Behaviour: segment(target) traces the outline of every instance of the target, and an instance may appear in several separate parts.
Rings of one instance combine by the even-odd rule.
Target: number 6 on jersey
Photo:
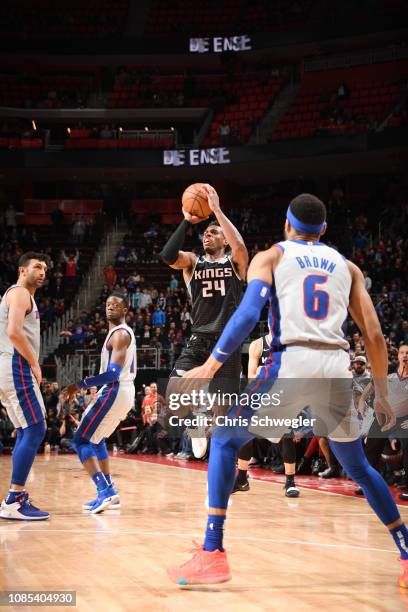
[[[320,320],[327,318],[329,308],[330,298],[329,294],[325,291],[320,289],[316,289],[316,285],[321,285],[326,283],[328,279],[328,275],[310,275],[305,278],[303,283],[304,303],[304,308],[306,315],[310,318]]]

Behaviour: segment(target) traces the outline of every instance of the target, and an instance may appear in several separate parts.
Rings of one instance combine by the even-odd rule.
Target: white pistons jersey
[[[273,345],[285,345],[300,342],[318,342],[335,345],[345,349],[350,348],[341,328],[347,316],[351,283],[351,275],[344,257],[334,249],[320,242],[309,242],[298,240],[287,240],[274,245],[280,248],[283,254],[274,274],[274,284],[271,291],[269,320]]]
[[[106,372],[111,361],[111,355],[112,351],[108,350],[107,346],[113,333],[120,329],[124,329],[130,336],[131,340],[126,352],[125,362],[122,369],[119,379],[119,383],[133,382],[136,376],[137,365],[136,342],[133,331],[127,324],[123,323],[110,329],[105,340],[101,353],[101,358],[100,373]]]

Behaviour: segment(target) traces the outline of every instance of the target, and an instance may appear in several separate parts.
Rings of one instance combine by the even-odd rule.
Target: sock
[[[17,490],[9,489],[9,492],[7,497],[5,501],[8,504],[14,503],[17,496],[20,494],[25,492],[25,490]]]
[[[222,546],[223,540],[223,526],[226,516],[224,515],[208,515],[208,519],[205,537],[204,550],[211,552],[218,549],[222,552],[224,550]]]
[[[112,482],[111,475],[109,474],[104,474],[104,476],[109,486],[110,484],[111,486]]]
[[[239,469],[238,472],[237,479],[237,483],[241,485],[245,484],[247,481],[247,472],[248,471]]]
[[[294,475],[286,475],[286,486],[293,486],[294,484]]]
[[[406,560],[408,559],[408,530],[404,523],[403,524],[390,530],[390,532],[399,550],[401,555],[401,559]]]
[[[103,473],[99,471],[95,473],[92,477],[93,482],[95,483],[98,492],[102,491],[104,489],[108,486],[108,484]]]

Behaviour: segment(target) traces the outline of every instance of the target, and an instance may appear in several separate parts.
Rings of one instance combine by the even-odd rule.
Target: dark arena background
[[[310,192],[326,204],[328,228],[323,241],[360,267],[381,325],[388,352],[389,372],[404,381],[408,374],[408,238],[408,41],[407,3],[402,0],[137,0],[2,0],[0,10],[0,295],[17,282],[19,257],[29,250],[49,255],[48,275],[35,295],[41,326],[40,362],[47,429],[26,484],[35,505],[51,514],[48,521],[0,520],[0,605],[27,609],[40,604],[56,610],[63,602],[80,610],[244,611],[297,609],[402,611],[408,609],[408,590],[398,585],[398,551],[389,535],[329,449],[326,438],[294,431],[296,495],[288,494],[288,473],[282,444],[259,439],[254,441],[247,475],[232,498],[224,535],[233,581],[217,585],[178,586],[170,581],[166,569],[184,562],[192,539],[201,542],[206,520],[208,450],[200,459],[193,454],[194,428],[165,428],[167,378],[192,334],[191,303],[181,270],[172,269],[159,257],[164,245],[183,219],[181,196],[192,183],[209,183],[217,190],[222,211],[240,232],[251,258],[282,240],[287,207],[296,195]],[[80,390],[70,398],[61,395],[62,388],[99,373],[101,349],[109,328],[104,305],[112,291],[121,293],[129,305],[125,321],[134,331],[137,347],[136,395],[127,415],[106,441],[114,485],[120,493],[120,508],[96,513],[81,508],[96,492],[72,445],[82,414],[94,397],[94,390]],[[403,520],[408,518],[408,444],[403,435],[391,434],[371,461],[386,480]],[[0,404],[0,499],[7,498],[17,433],[4,405]],[[371,374],[362,332],[349,317],[342,328],[350,346],[350,368],[362,394]],[[203,255],[201,239],[208,220],[188,227],[182,250]],[[267,309],[242,346],[242,370],[247,375],[249,342],[268,333]],[[367,435],[372,406],[359,415]]]

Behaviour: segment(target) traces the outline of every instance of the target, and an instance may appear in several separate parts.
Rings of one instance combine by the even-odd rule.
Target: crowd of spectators
[[[16,282],[18,271],[18,261],[23,252],[30,250],[45,252],[49,257],[49,268],[43,286],[36,292],[36,300],[40,315],[42,329],[46,328],[69,307],[70,301],[78,286],[78,280],[84,270],[84,261],[81,262],[81,247],[84,243],[91,229],[81,216],[73,216],[71,226],[60,226],[60,211],[56,211],[54,222],[57,238],[59,231],[64,231],[67,237],[65,241],[67,247],[63,249],[51,246],[49,238],[44,239],[34,226],[17,225],[17,213],[15,207],[11,204],[0,210],[0,295],[2,296],[7,288]]]
[[[149,269],[161,267],[158,254],[173,228],[151,221],[141,230],[139,226],[133,228],[118,251],[113,265],[107,266],[103,273],[105,281],[97,305],[93,310],[82,312],[75,320],[69,321],[64,334],[69,337],[71,349],[84,348],[99,352],[108,329],[104,308],[105,300],[113,289],[123,292],[129,300],[129,311],[125,320],[134,329],[139,350],[139,368],[169,369],[185,345],[191,331],[191,315],[187,293],[180,277],[169,268],[163,267],[161,275],[149,276]],[[408,205],[403,201],[390,205],[379,236],[365,208],[348,208],[342,188],[336,187],[328,201],[330,215],[337,232],[329,233],[327,242],[342,251],[363,269],[367,288],[373,298],[383,329],[389,351],[390,373],[398,368],[397,347],[408,340],[408,297],[405,291],[408,278],[408,268],[403,256],[407,243],[404,234],[408,219]],[[110,441],[117,449],[146,453],[158,453],[183,459],[192,458],[189,430],[169,430],[165,427],[166,413],[165,401],[157,400],[157,388],[154,383],[137,391],[135,406]],[[46,449],[54,447],[69,450],[71,439],[89,396],[81,392],[71,406],[61,406],[56,386],[46,383],[44,388],[47,410],[47,427]],[[255,196],[249,208],[236,208],[228,211],[228,215],[247,238],[251,258],[257,251],[268,247],[281,238],[281,230],[262,208],[258,208]],[[17,230],[14,208],[9,206],[4,212],[2,250],[0,258],[2,287],[15,279],[15,261],[25,244],[35,242],[35,236],[26,229]],[[76,272],[77,250],[50,252],[53,259],[51,275],[47,288],[56,286],[59,278]],[[297,441],[298,460],[313,458],[305,473],[325,471],[324,443],[315,442],[308,451],[310,439],[299,437]],[[254,460],[259,465],[279,472],[283,469],[279,448],[267,442],[256,443]],[[344,329],[351,346],[351,356],[365,356],[364,341],[354,323],[350,319]],[[0,417],[0,427],[3,444],[10,443],[13,429],[2,410]],[[53,298],[40,295],[42,317],[52,317]],[[200,246],[194,229],[187,236],[187,249]],[[80,230],[74,241],[81,243],[82,238]]]

